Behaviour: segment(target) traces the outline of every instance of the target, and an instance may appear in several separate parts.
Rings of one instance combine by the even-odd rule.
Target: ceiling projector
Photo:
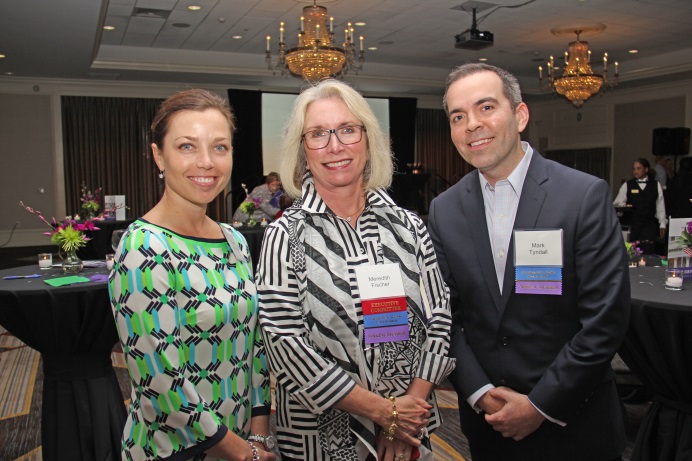
[[[488,47],[494,45],[494,37],[492,33],[487,31],[481,31],[477,29],[476,14],[476,9],[472,8],[472,25],[470,29],[455,36],[456,39],[455,48],[471,50],[480,50]]]
[[[481,31],[474,29],[470,30],[455,36],[456,39],[455,48],[471,50],[480,50],[492,46],[494,43],[494,37],[492,33],[487,31]]]

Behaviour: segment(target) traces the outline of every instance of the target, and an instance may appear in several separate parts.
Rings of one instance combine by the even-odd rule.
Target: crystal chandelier
[[[559,94],[564,96],[576,107],[582,106],[584,102],[607,87],[614,87],[618,84],[619,66],[617,60],[614,64],[614,80],[608,80],[608,54],[604,53],[602,74],[594,73],[591,66],[591,53],[589,49],[588,42],[580,41],[581,29],[572,30],[577,36],[577,40],[570,43],[565,53],[565,65],[562,76],[556,77],[555,70],[554,57],[550,56],[547,66],[547,83],[543,83],[543,67],[539,66],[539,85],[546,89],[555,91]]]
[[[328,17],[326,7],[316,5],[316,0],[312,5],[303,8],[303,15],[300,19],[300,31],[298,35],[298,46],[286,50],[284,39],[284,22],[280,22],[279,37],[279,54],[277,63],[272,63],[271,50],[271,37],[267,35],[266,61],[269,69],[276,73],[277,71],[284,75],[290,74],[308,81],[317,81],[331,77],[338,77],[350,71],[357,73],[362,69],[364,60],[363,37],[359,38],[360,50],[357,54],[354,39],[354,30],[350,22],[344,30],[344,41],[340,47],[335,46],[334,23],[334,17]],[[327,28],[327,19],[330,20]]]

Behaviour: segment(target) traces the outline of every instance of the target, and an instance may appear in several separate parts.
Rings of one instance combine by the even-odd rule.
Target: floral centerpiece
[[[639,241],[634,241],[636,242],[625,242],[627,253],[630,258],[630,259],[635,258],[642,255],[643,251],[639,248]]]
[[[52,243],[58,245],[65,254],[62,266],[64,272],[71,273],[75,273],[83,270],[83,262],[77,257],[76,252],[79,248],[83,247],[90,239],[85,235],[85,231],[93,231],[98,229],[90,219],[79,222],[70,217],[66,217],[60,224],[55,218],[52,218],[52,223],[45,219],[41,212],[25,205],[20,200],[20,205],[30,213],[35,215],[43,222],[51,228],[51,232],[45,232],[44,235],[50,236]]]
[[[254,211],[259,208],[261,204],[261,198],[257,197],[250,197],[245,183],[241,184],[241,185],[245,192],[246,196],[245,200],[241,203],[239,207],[240,211],[248,215],[248,219],[246,223],[249,227],[254,227],[257,223],[253,216]]]
[[[683,252],[687,255],[692,257],[692,219],[687,224],[685,229],[682,230],[681,237],[684,245]]]
[[[86,187],[84,183],[82,183],[81,190],[81,196],[80,198],[82,214],[84,218],[89,219],[96,217],[101,207],[100,203],[101,201],[101,194],[102,188],[100,187],[93,192]]]
[[[625,242],[625,246],[629,260],[629,267],[635,267],[639,265],[639,261],[643,253],[642,249],[639,247],[640,241],[633,242]]]

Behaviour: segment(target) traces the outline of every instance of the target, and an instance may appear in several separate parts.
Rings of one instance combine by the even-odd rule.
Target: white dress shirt
[[[667,222],[663,192],[660,182],[654,180],[653,181],[658,189],[658,197],[656,203],[656,217],[659,222],[659,228],[666,228]],[[626,206],[627,200],[627,181],[621,186],[615,199],[613,205],[617,207],[622,207]],[[648,179],[643,182],[638,181],[638,185],[641,190],[645,190],[649,181]]]

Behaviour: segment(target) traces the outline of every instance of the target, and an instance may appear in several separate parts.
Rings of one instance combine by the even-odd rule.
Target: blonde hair
[[[344,82],[333,79],[327,79],[302,91],[295,101],[291,116],[286,126],[282,146],[283,159],[279,171],[285,191],[291,196],[297,198],[301,196],[301,185],[302,179],[307,170],[307,162],[302,140],[306,112],[311,103],[321,99],[336,98],[342,100],[350,111],[365,127],[365,139],[367,143],[367,159],[365,169],[363,173],[364,178],[363,185],[365,191],[381,188],[387,188],[391,185],[394,168],[391,148],[389,140],[382,131],[377,118],[367,102],[360,93]]]

